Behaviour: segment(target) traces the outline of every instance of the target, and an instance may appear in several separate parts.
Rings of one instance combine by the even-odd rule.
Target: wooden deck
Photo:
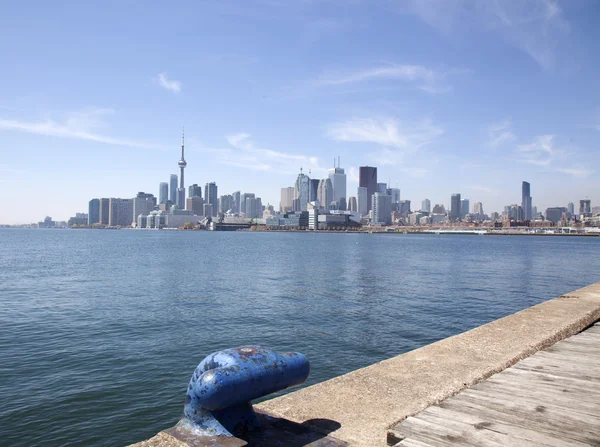
[[[486,446],[593,446],[600,447],[600,322],[594,326],[529,357],[511,367],[464,391],[405,420],[388,431],[388,445],[411,447]]]

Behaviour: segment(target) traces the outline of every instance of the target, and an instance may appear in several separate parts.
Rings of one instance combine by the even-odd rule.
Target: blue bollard
[[[280,354],[260,346],[249,346],[223,350],[210,354],[197,367],[190,381],[187,391],[184,413],[192,428],[198,435],[213,436],[225,435],[230,436],[243,434],[260,428],[260,422],[252,408],[251,400],[259,398],[284,389],[302,384],[309,377],[310,365],[305,356],[296,352]]]

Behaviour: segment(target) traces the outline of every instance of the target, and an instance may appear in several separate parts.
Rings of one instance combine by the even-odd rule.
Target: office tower
[[[445,214],[446,212],[444,205],[440,204],[436,204],[433,209],[432,212],[434,214]]]
[[[457,220],[460,218],[461,214],[461,195],[460,193],[456,193],[451,195],[451,206],[450,217],[452,221]]]
[[[401,200],[398,206],[398,210],[401,216],[404,217],[411,213],[411,201],[409,200]]]
[[[109,198],[109,217],[108,226],[131,226],[133,222],[133,199]]]
[[[100,200],[98,199],[93,199],[89,201],[88,212],[88,219],[87,223],[88,225],[92,225],[98,223],[99,223],[100,213]]]
[[[348,210],[352,212],[357,212],[358,210],[357,198],[353,196],[350,196],[348,199]]]
[[[186,199],[186,210],[192,211],[195,215],[203,215],[203,209],[204,201],[202,197],[196,196],[191,196]]]
[[[473,208],[473,209],[474,214],[481,216],[483,216],[484,215],[482,203],[480,202],[475,202]]]
[[[99,223],[103,225],[108,225],[109,223],[110,209],[110,199],[106,198],[101,198],[100,200],[99,219]]]
[[[283,213],[293,210],[294,187],[284,187],[286,188],[281,188],[280,211]],[[315,198],[311,201],[317,200],[315,191]],[[311,181],[311,188],[312,186],[312,180]],[[318,179],[317,182],[318,184]]]
[[[400,201],[400,189],[398,188],[387,188],[386,193],[392,197],[392,204],[399,203]]]
[[[138,192],[137,196],[132,199],[133,203],[132,216],[132,222],[137,222],[138,215],[147,215],[151,213],[156,205],[156,200],[153,194],[147,194],[143,192]]]
[[[469,199],[462,199],[461,202],[461,218],[462,218],[466,217],[469,213],[470,207],[470,203]]]
[[[532,219],[535,219],[536,218],[538,213],[537,206],[532,206]],[[573,214],[572,212],[571,215]]]
[[[178,178],[176,174],[171,174],[170,176],[169,189],[169,200],[174,204],[175,204],[177,200],[177,196]]]
[[[551,208],[547,208],[545,212],[546,220],[553,222],[555,225],[559,222],[562,217],[563,213],[567,213],[567,208],[563,207],[549,207]]]
[[[217,205],[218,190],[217,186],[215,182],[209,182],[211,183],[206,183],[205,187],[205,191],[204,195],[205,205],[207,204],[211,206],[210,210],[213,214],[210,216],[216,216],[217,209]]]
[[[338,160],[338,166],[333,168],[329,170],[329,178],[331,182],[333,190],[332,201],[336,201],[339,205],[339,209],[345,209],[346,199],[346,187],[347,183],[346,176],[344,169],[339,167],[339,157]]]
[[[532,199],[530,193],[530,183],[523,181],[522,184],[522,202],[521,206],[523,210],[523,214],[524,220],[530,220],[533,218],[532,213]]]
[[[164,182],[160,182],[159,187],[159,204],[161,204],[165,203],[169,200],[168,189],[168,183]]]
[[[377,167],[363,166],[359,168],[359,187],[363,187],[367,189],[366,200],[367,198],[367,210],[366,215],[372,208],[372,196],[377,190]],[[360,208],[360,194],[359,196],[359,210]]]
[[[575,214],[574,207],[574,203],[570,202],[569,202],[567,206],[567,212],[573,215]]]
[[[255,194],[253,193],[244,193],[240,195],[240,214],[247,214],[246,203],[247,198],[255,198]]]
[[[204,203],[203,207],[203,211],[202,215],[206,217],[213,217],[213,208],[211,204],[205,203]]]
[[[422,201],[421,210],[422,211],[429,213],[431,210],[431,203],[429,199],[425,199]]]
[[[583,200],[580,200],[579,214],[587,217],[591,215],[591,200],[587,199]]]
[[[219,213],[221,213],[225,214],[229,212],[233,212],[233,210],[234,200],[233,195],[223,195],[219,197]]]
[[[391,196],[386,193],[377,192],[374,193],[372,198],[373,208],[373,222],[380,224],[391,224],[391,215],[392,209]]]
[[[234,202],[233,205],[233,210],[234,214],[239,214],[241,206],[240,207],[241,193],[240,191],[236,191],[232,194]]]
[[[379,192],[382,194],[387,194],[387,184],[385,183],[379,183],[381,182],[377,183],[377,192]]]
[[[368,189],[365,187],[357,187],[357,209],[358,213],[362,216],[366,216],[368,213]]]
[[[321,179],[319,183],[318,192],[318,199],[321,204],[321,207],[325,209],[330,209],[333,198],[333,186],[329,177],[325,179]]]
[[[309,188],[309,202],[311,202],[319,200],[318,197],[318,187],[320,180],[318,179],[310,179]]]
[[[188,189],[188,197],[202,197],[202,187],[196,184],[192,184],[194,185],[190,185]]]
[[[522,207],[516,204],[510,206],[510,213],[509,215],[511,219],[517,221],[521,221],[525,220],[525,213]]]
[[[302,173],[302,168],[301,171],[297,178],[295,185],[294,198],[299,200],[299,205],[300,211],[306,211],[310,193],[310,180],[308,176]]]
[[[260,198],[251,197],[247,197],[245,202],[246,218],[255,218],[262,217],[262,206]]]

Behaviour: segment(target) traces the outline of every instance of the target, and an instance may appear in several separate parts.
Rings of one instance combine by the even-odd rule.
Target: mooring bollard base
[[[308,421],[302,424],[271,416],[266,413],[254,410],[261,423],[261,428],[247,433],[241,437],[221,435],[208,435],[199,433],[188,420],[182,419],[178,424],[164,432],[191,447],[280,447],[284,445],[314,447],[349,447],[348,443],[329,436],[325,433],[339,428],[339,424],[333,421],[325,420]],[[320,431],[315,431],[314,426],[319,427]]]

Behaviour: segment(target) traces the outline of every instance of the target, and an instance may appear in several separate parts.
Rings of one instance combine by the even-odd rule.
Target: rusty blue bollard
[[[260,346],[249,346],[223,350],[210,354],[197,367],[190,381],[187,391],[184,413],[192,427],[199,435],[214,436],[224,435],[229,436],[242,434],[260,428],[260,422],[252,408],[251,400],[259,398],[284,389],[302,384],[309,377],[310,365],[305,356],[296,352],[280,354]]]

